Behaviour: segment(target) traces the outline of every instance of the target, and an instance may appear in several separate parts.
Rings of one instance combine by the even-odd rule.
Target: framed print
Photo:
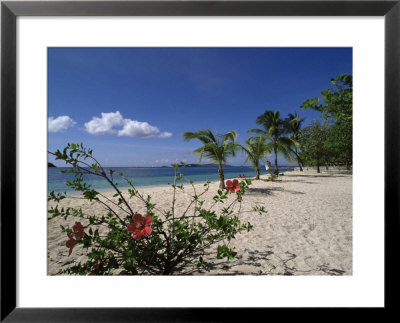
[[[4,1],[1,7],[2,76],[1,123],[1,319],[7,322],[30,320],[49,321],[164,321],[235,320],[238,311],[265,313],[269,308],[330,307],[370,307],[390,309],[394,304],[387,291],[398,281],[392,270],[398,231],[399,24],[400,6],[399,1],[142,1],[44,2]]]

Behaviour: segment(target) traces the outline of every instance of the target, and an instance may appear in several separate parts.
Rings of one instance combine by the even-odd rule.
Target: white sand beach
[[[193,272],[198,275],[352,275],[352,175],[344,171],[326,171],[322,170],[322,174],[315,171],[287,172],[275,182],[267,182],[265,174],[260,180],[254,180],[249,191],[245,195],[240,217],[243,222],[249,221],[254,227],[253,231],[239,234],[229,243],[238,253],[236,260],[216,259],[216,245],[207,250],[207,260],[212,262],[213,266],[209,272]],[[71,265],[74,260],[83,260],[85,257],[80,246],[75,247],[72,254],[68,257],[68,249],[65,245],[67,238],[66,234],[61,234],[60,225],[72,225],[76,219],[71,216],[67,222],[61,218],[48,220],[48,275],[56,275]],[[138,189],[146,195],[150,194],[159,209],[171,208],[172,194],[172,187],[153,187]],[[59,202],[60,206],[82,206],[85,213],[95,215],[104,213],[104,209],[98,204],[74,198],[68,198]],[[189,184],[184,193],[178,193],[176,207],[178,212],[186,207],[190,198],[191,189]],[[204,199],[210,203],[218,188],[218,182],[213,182]],[[131,207],[138,212],[144,212],[144,206],[135,199],[131,199]],[[255,205],[262,205],[268,212],[261,215],[251,209]],[[200,190],[203,184],[197,184],[194,186]],[[113,192],[104,193],[111,197]],[[54,202],[49,203],[54,206]]]

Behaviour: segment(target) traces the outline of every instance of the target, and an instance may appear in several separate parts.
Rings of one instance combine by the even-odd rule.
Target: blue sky
[[[249,129],[257,127],[254,120],[266,110],[279,110],[282,117],[295,112],[306,119],[306,124],[319,117],[320,113],[310,110],[303,110],[298,107],[307,99],[319,96],[321,90],[329,88],[331,78],[343,73],[352,74],[352,48],[48,48],[48,145],[49,151],[61,150],[68,142],[83,143],[94,150],[94,154],[104,166],[162,166],[181,161],[197,164],[198,156],[190,153],[201,145],[196,140],[183,142],[182,133],[207,128],[219,134],[234,130],[239,133],[238,141],[243,144],[251,135],[245,133]],[[240,154],[228,162],[233,165],[242,165],[246,157]],[[65,165],[49,156],[49,161],[59,166]],[[290,164],[282,158],[278,158],[281,165]]]

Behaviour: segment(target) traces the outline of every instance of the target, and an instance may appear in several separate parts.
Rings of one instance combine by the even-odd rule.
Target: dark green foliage
[[[325,144],[327,136],[329,129],[329,123],[325,121],[322,125],[319,121],[314,121],[310,126],[303,128],[299,136],[299,139],[303,148],[301,155],[303,160],[309,165],[317,165],[317,171],[320,172],[320,166],[325,162],[329,152],[328,151]]]
[[[66,184],[82,194],[78,198],[100,204],[104,209],[103,214],[87,215],[81,208],[59,207],[59,203],[66,198],[66,194],[49,193],[48,200],[58,203],[47,211],[51,219],[56,217],[75,218],[75,226],[71,227],[61,227],[61,231],[70,242],[70,252],[74,247],[74,241],[86,251],[87,261],[83,263],[77,263],[67,269],[66,273],[78,275],[136,275],[140,274],[169,275],[179,272],[187,273],[192,263],[197,261],[197,270],[207,270],[208,266],[203,257],[206,249],[219,243],[226,242],[217,247],[217,257],[233,258],[237,253],[224,244],[241,232],[253,230],[250,223],[242,224],[239,219],[240,207],[243,197],[252,181],[246,179],[240,183],[240,189],[233,193],[221,189],[214,195],[212,205],[205,209],[202,198],[209,189],[209,182],[205,183],[201,192],[197,192],[195,186],[190,182],[194,192],[186,209],[178,213],[175,207],[177,191],[184,191],[184,186],[176,183],[185,180],[179,169],[185,165],[172,164],[175,170],[172,205],[170,209],[159,210],[150,195],[144,196],[134,187],[132,179],[126,178],[123,173],[117,173],[112,170],[105,170],[92,155],[92,150],[88,150],[81,144],[68,144],[63,150],[52,153],[58,160],[62,160],[72,167],[67,171],[75,176]],[[135,240],[127,228],[132,222],[132,215],[137,212],[131,206],[130,199],[137,199],[146,209],[146,215],[152,216],[151,234]],[[111,199],[84,182],[84,175],[100,176],[105,179],[116,192]],[[124,196],[115,181],[122,180],[129,184],[128,194]],[[219,212],[213,209],[217,204],[226,202],[232,193],[235,198]],[[84,232],[81,236],[75,227],[81,220]],[[106,228],[103,232],[100,228]]]
[[[321,93],[323,103],[320,103],[320,98],[315,98],[305,101],[301,106],[301,108],[313,109],[322,113],[322,118],[333,119],[339,121],[352,122],[352,76],[347,74],[342,74],[331,80],[333,87],[323,91]]]
[[[325,147],[328,153],[327,159],[327,163],[335,165],[342,164],[349,166],[352,162],[352,123],[344,121],[340,121],[330,127],[327,133],[325,144]]]
[[[331,125],[326,134],[324,145],[325,152],[324,155],[324,162],[328,165],[346,164],[348,167],[352,162],[352,100],[352,76],[347,74],[342,74],[331,80],[333,87],[327,90],[321,91],[322,104],[319,98],[309,99],[302,104],[301,108],[313,109],[322,113],[321,117],[329,120]],[[307,155],[307,151],[303,151],[303,155]]]

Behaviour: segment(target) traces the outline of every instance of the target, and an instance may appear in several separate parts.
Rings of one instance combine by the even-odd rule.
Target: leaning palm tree
[[[266,156],[271,150],[270,144],[266,142],[267,137],[263,136],[255,136],[257,137],[252,137],[246,140],[246,146],[241,146],[241,149],[246,153],[247,157],[245,163],[250,160],[252,167],[256,170],[256,175],[255,179],[258,180],[260,179],[260,167],[259,163],[260,159]]]
[[[288,114],[288,118],[284,120],[287,133],[290,134],[290,137],[294,143],[294,145],[290,147],[289,148],[289,149],[296,159],[300,169],[300,171],[304,171],[302,167],[303,163],[298,150],[300,146],[299,139],[301,127],[302,122],[307,118],[302,118],[296,113],[294,114]]]
[[[256,119],[256,124],[262,125],[263,129],[251,129],[246,132],[251,133],[256,133],[264,136],[265,137],[270,138],[270,144],[271,150],[274,154],[274,173],[279,175],[278,163],[277,159],[278,153],[282,154],[286,159],[293,160],[294,158],[289,148],[295,144],[291,138],[285,136],[286,132],[285,123],[280,117],[280,111],[266,111]]]
[[[240,147],[236,142],[237,137],[238,135],[235,131],[231,131],[225,134],[218,134],[214,135],[211,130],[205,129],[194,132],[187,132],[183,133],[184,141],[189,141],[193,139],[197,139],[204,144],[203,146],[193,151],[194,153],[198,153],[200,156],[200,163],[203,156],[204,156],[213,161],[218,163],[218,170],[220,182],[220,188],[225,189],[223,167],[223,163],[226,163],[228,157],[235,156]]]

